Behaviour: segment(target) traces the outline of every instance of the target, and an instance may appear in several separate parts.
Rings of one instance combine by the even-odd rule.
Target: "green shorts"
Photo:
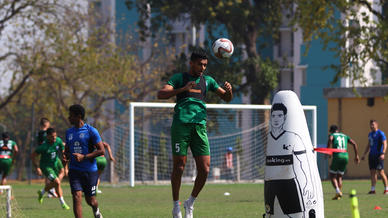
[[[64,168],[62,162],[58,157],[55,163],[55,167],[58,171],[58,172],[62,169]]]
[[[210,155],[210,148],[208,139],[207,135],[206,124],[182,123],[177,122],[173,122],[171,127],[171,131],[172,151],[173,155],[183,156],[187,156],[187,149],[189,146],[194,157],[197,156],[205,156]]]
[[[42,172],[45,177],[51,181],[53,181],[58,177],[59,171],[53,167],[41,167]]]
[[[55,180],[58,176],[61,170],[62,169],[64,168],[62,163],[60,159],[57,159],[54,163],[53,165],[43,166],[41,166],[41,169],[44,176],[51,181]]]
[[[333,157],[332,164],[331,164],[329,172],[333,174],[339,174],[343,175],[345,173],[346,167],[348,163],[348,157]]]
[[[8,175],[11,169],[12,165],[12,159],[6,158],[8,159],[0,159],[0,174],[2,174],[6,176]]]
[[[107,161],[105,157],[104,156],[100,156],[95,158],[96,160],[98,171],[103,171],[105,168],[107,164]]]

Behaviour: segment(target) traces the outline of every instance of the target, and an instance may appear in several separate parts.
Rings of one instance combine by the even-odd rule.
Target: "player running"
[[[39,146],[44,143],[44,142],[47,138],[47,129],[50,128],[51,124],[48,118],[44,117],[43,116],[40,120],[39,126],[39,130],[38,134],[36,138],[37,146]],[[58,197],[57,192],[56,194],[55,189],[53,186],[48,192],[48,196],[49,198],[54,197]],[[51,181],[46,178],[45,179],[45,184],[47,184],[51,182]],[[58,143],[63,143],[61,139],[58,137],[57,136]],[[65,174],[59,174],[61,175],[60,180],[61,182],[64,175]],[[64,165],[62,164],[61,164],[62,166]]]
[[[36,169],[36,173],[40,176],[44,175],[50,182],[45,184],[45,186],[43,189],[38,191],[38,199],[39,203],[43,204],[43,198],[44,194],[54,187],[56,192],[58,195],[61,206],[66,210],[70,209],[68,205],[64,202],[63,193],[61,186],[61,179],[64,173],[62,163],[58,156],[60,152],[63,152],[64,148],[62,140],[57,140],[57,134],[54,128],[48,128],[46,132],[47,134],[46,139],[35,151],[32,155],[32,161]],[[38,166],[36,159],[40,154],[40,161]]]
[[[37,136],[36,138],[38,146],[42,144],[45,140],[47,135],[47,129],[50,128],[50,121],[46,118],[44,117],[40,119],[39,127],[39,131]]]
[[[84,193],[87,204],[92,207],[95,218],[102,218],[96,197],[96,188],[98,177],[97,166],[95,158],[105,154],[105,150],[99,132],[94,127],[84,122],[85,114],[85,109],[80,105],[71,105],[69,109],[69,121],[73,126],[66,131],[66,144],[65,151],[66,159],[70,160],[69,167],[69,173],[68,173],[73,199],[73,211],[76,218],[82,218],[82,192]]]
[[[228,102],[232,100],[232,87],[230,83],[224,82],[224,88],[221,88],[211,76],[203,75],[207,66],[208,60],[205,50],[198,49],[191,54],[189,72],[175,74],[158,93],[158,99],[168,99],[172,97],[177,96],[175,111],[171,128],[173,163],[173,168],[171,178],[173,201],[173,217],[182,217],[180,209],[179,194],[181,183],[181,179],[187,159],[187,149],[190,147],[196,163],[197,175],[192,192],[188,200],[184,201],[185,213],[185,217],[193,217],[193,209],[194,201],[204,186],[209,172],[210,164],[210,148],[207,135],[206,124],[207,111],[206,110],[205,99],[207,91],[214,91],[222,99]]]
[[[4,132],[3,134],[2,132],[2,140],[0,140],[0,174],[2,174],[2,179],[0,185],[6,185],[7,181],[6,179],[10,172],[12,166],[15,161],[15,157],[18,152],[18,147],[16,143],[12,140],[10,140],[10,137],[8,132]]]
[[[342,195],[342,178],[345,172],[349,157],[348,152],[334,152],[331,166],[329,172],[332,184],[336,191],[336,195],[331,199],[336,200],[341,199]],[[354,160],[356,164],[359,164],[360,160],[358,153],[358,147],[355,141],[348,136],[340,132],[339,131],[337,125],[330,125],[330,133],[327,145],[328,148],[342,149],[347,151],[347,146],[349,142],[352,146],[353,145],[355,156]]]
[[[97,166],[98,170],[98,174],[99,176],[97,184],[97,193],[102,193],[102,192],[99,188],[100,181],[100,177],[107,164],[107,160],[103,154],[102,156],[100,156],[96,157]],[[109,144],[105,142],[103,142],[104,147],[108,152],[110,160],[111,161],[115,162],[115,160]]]

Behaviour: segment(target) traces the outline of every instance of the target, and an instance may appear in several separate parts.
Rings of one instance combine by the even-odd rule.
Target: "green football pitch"
[[[104,184],[100,187],[103,193],[98,195],[98,199],[101,211],[104,217],[171,217],[172,202],[170,190],[170,186],[166,185],[137,185],[134,189],[127,186],[114,187],[108,184]],[[195,217],[261,217],[264,212],[264,205],[263,184],[207,184],[196,201],[194,213]],[[325,205],[325,217],[351,217],[351,209],[349,195],[350,189],[356,189],[358,198],[361,217],[388,217],[388,196],[382,194],[383,190],[383,186],[380,180],[377,187],[377,194],[373,195],[365,194],[369,191],[370,185],[369,180],[344,180],[344,197],[340,200],[331,200],[335,193],[331,185],[328,181],[324,181],[323,185]],[[30,185],[19,183],[17,184],[12,184],[15,205],[15,209],[19,211],[26,217],[37,217],[41,218],[50,217],[73,217],[72,209],[65,211],[60,207],[58,199],[54,199],[44,198],[43,204],[38,204],[36,191],[41,188],[42,184],[34,184]],[[72,207],[70,189],[68,183],[63,183],[65,201]],[[192,187],[191,185],[182,185],[181,192],[181,201],[186,199],[189,195]],[[83,201],[83,211],[84,217],[93,217],[91,208]],[[381,207],[381,210],[374,210],[375,206]],[[224,195],[225,192],[230,192],[229,196]]]

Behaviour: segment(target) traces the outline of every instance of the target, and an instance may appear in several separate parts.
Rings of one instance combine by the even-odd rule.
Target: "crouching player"
[[[38,201],[42,204],[44,193],[49,191],[50,189],[54,187],[58,195],[61,206],[65,209],[70,209],[68,205],[65,203],[61,186],[61,178],[63,177],[64,171],[61,161],[58,156],[59,152],[63,152],[64,148],[63,143],[59,143],[60,140],[56,141],[57,135],[55,129],[51,128],[47,128],[47,140],[42,144],[38,147],[32,155],[32,161],[36,169],[37,174],[40,176],[43,174],[50,182],[45,184],[45,187],[41,190],[38,191]],[[39,166],[36,162],[36,159],[39,155],[41,156]]]

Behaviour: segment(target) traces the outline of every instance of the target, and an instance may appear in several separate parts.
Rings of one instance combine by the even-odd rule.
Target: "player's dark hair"
[[[190,58],[191,61],[195,61],[199,59],[201,60],[206,59],[208,59],[206,52],[203,48],[197,47],[193,49],[193,51]]]
[[[40,118],[39,124],[42,126],[46,123],[51,121],[45,117],[41,117],[43,118]]]
[[[377,123],[377,120],[373,119],[371,119],[370,122],[371,125],[373,122]]]
[[[2,136],[3,139],[10,138],[9,133],[8,132],[4,132],[3,131]]]
[[[50,122],[48,118],[43,117],[43,118],[40,119],[40,126],[44,126],[46,124],[44,123]]]
[[[336,125],[331,125],[330,128],[329,132],[330,131],[332,133],[336,132],[338,130],[338,126]]]
[[[47,135],[51,135],[51,134],[56,132],[56,130],[55,129],[50,127],[50,129],[49,127],[46,131]]]
[[[84,120],[85,115],[85,111],[84,107],[78,104],[73,104],[75,105],[71,105],[69,108],[69,112],[75,115],[80,115],[82,120]]]
[[[271,113],[274,111],[282,110],[284,115],[288,114],[287,113],[287,109],[283,103],[277,103],[273,104],[273,105],[271,109]]]

